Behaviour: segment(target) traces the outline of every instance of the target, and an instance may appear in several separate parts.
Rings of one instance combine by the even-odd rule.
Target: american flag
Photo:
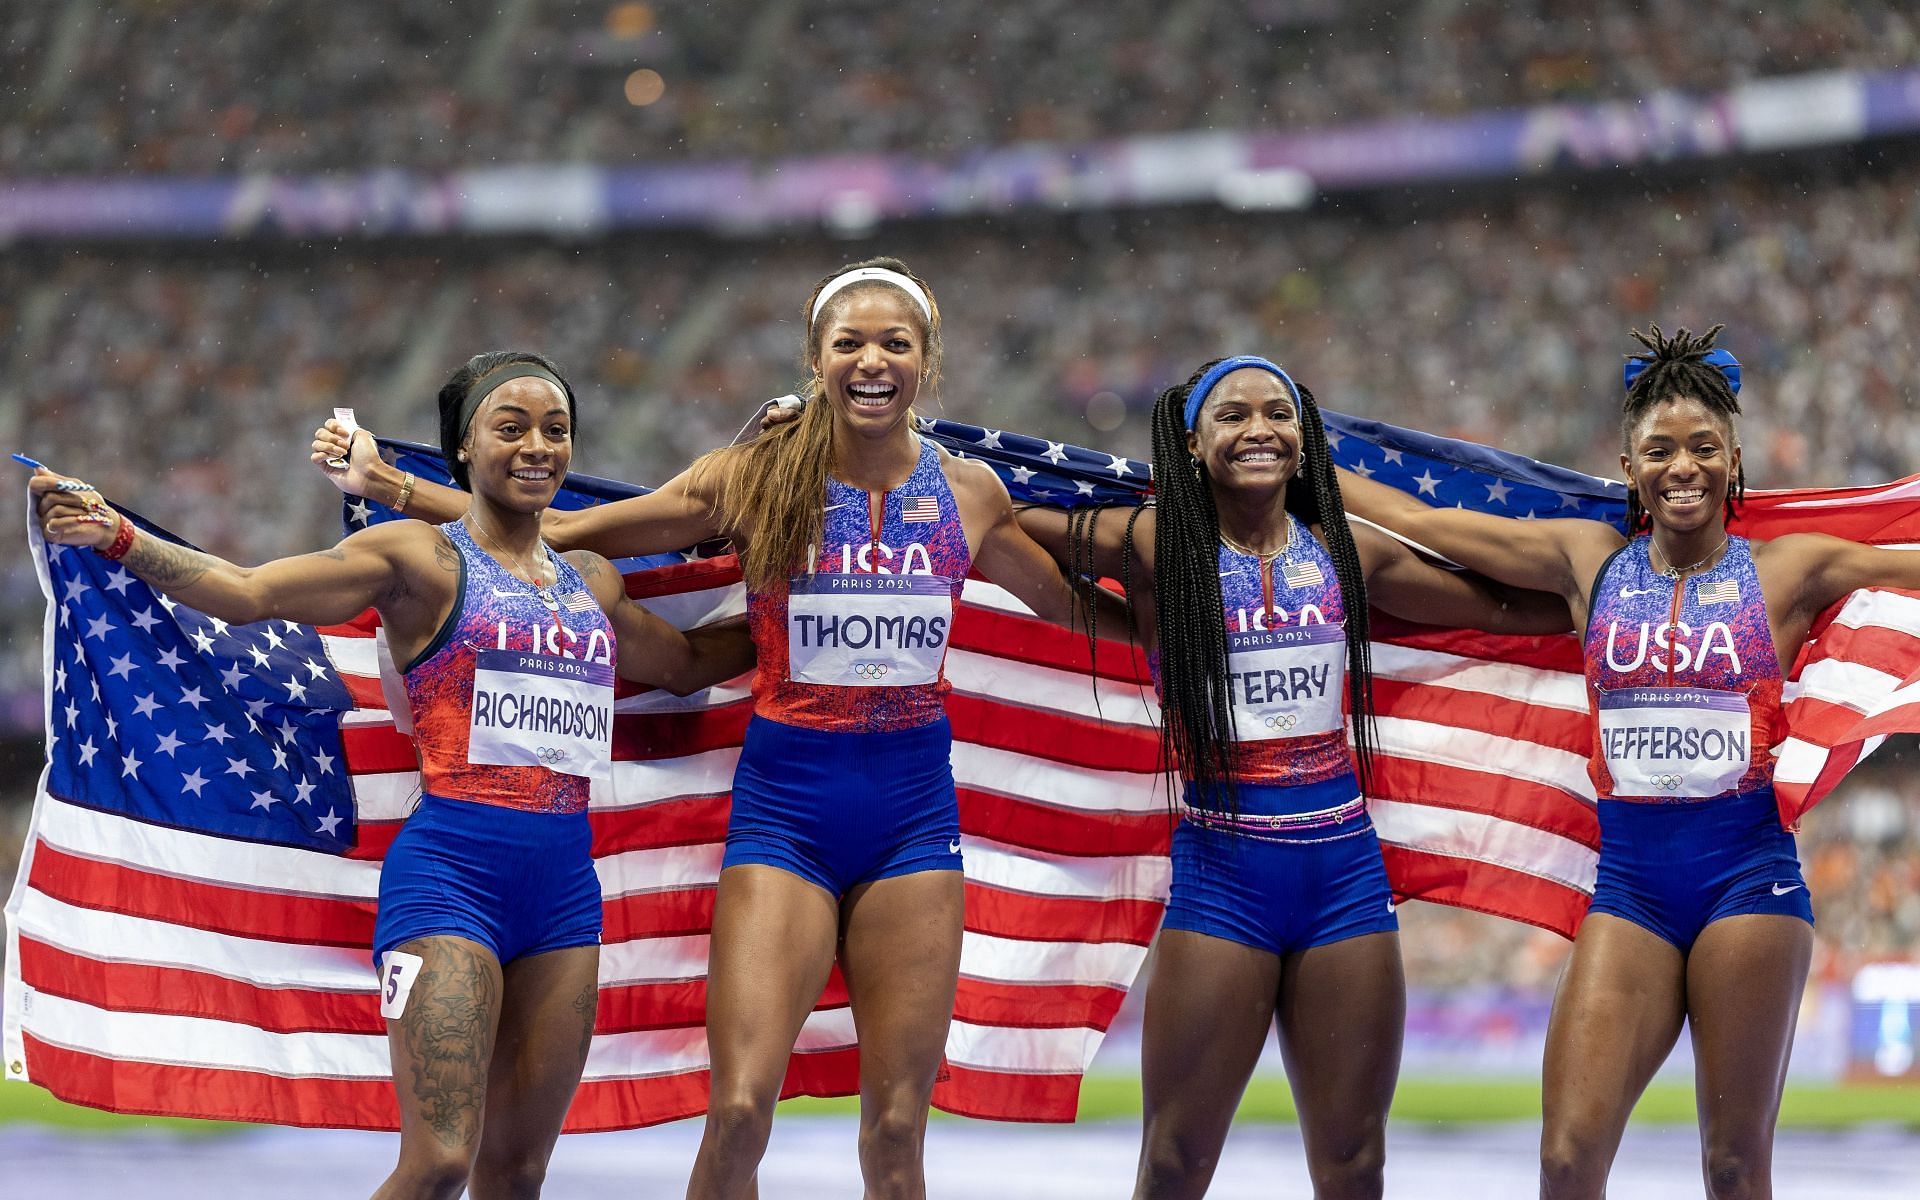
[[[33,547],[46,594],[49,754],[9,915],[5,1072],[97,1108],[300,1124],[391,1128],[396,1124],[368,947],[379,860],[418,789],[412,747],[384,705],[394,672],[371,615],[336,628],[228,627],[164,602],[92,553]],[[1070,1120],[1083,1071],[1142,959],[1165,899],[1169,822],[1142,662],[1125,647],[1106,642],[1093,665],[1081,640],[1033,621],[999,588],[969,580],[948,661],[967,877],[962,979],[936,1103],[952,1112],[1025,1120]],[[1571,637],[1514,639],[1396,624],[1375,614],[1382,755],[1374,804],[1397,894],[1459,904],[1570,932],[1586,907],[1597,841],[1584,762],[1589,735],[1577,648]],[[635,1126],[700,1112],[706,1095],[703,967],[731,773],[750,703],[738,681],[689,698],[625,689],[618,703],[615,774],[592,808],[606,922],[598,1032],[569,1130]],[[1867,589],[1824,617],[1789,689],[1794,735],[1779,750],[1783,812],[1796,818],[1887,732],[1920,726],[1920,597]],[[1510,512],[1619,518],[1618,487],[1516,457],[1328,414],[1341,461],[1442,503],[1474,503]],[[1150,483],[1145,463],[1015,434],[935,420],[921,428],[952,450],[990,462],[1020,500],[1137,504]],[[1755,496],[1747,515],[1762,537],[1812,527],[1880,543],[1920,543],[1920,479],[1885,489]],[[684,627],[740,611],[742,599],[731,559],[625,562],[629,592]],[[803,1032],[786,1082],[789,1094],[849,1094],[858,1088],[852,1023],[837,973]],[[563,505],[595,503],[636,489],[575,476]],[[388,443],[418,475],[445,478],[427,447]],[[350,524],[388,518],[377,506],[354,501]]]
[[[1741,597],[1738,580],[1729,579],[1717,581],[1699,581],[1696,585],[1696,595],[1699,605],[1706,606],[1737,603]]]
[[[932,496],[902,497],[902,520],[907,523],[923,523],[935,521],[939,516],[939,508],[936,498]]]
[[[1299,563],[1289,561],[1282,564],[1282,579],[1291,588],[1309,588],[1322,586],[1325,582],[1324,575],[1317,563],[1311,561]]]

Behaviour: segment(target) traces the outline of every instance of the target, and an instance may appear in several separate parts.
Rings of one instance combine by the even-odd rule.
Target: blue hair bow
[[[1241,369],[1255,368],[1267,371],[1281,380],[1297,405],[1299,398],[1299,389],[1281,367],[1269,360],[1258,356],[1245,355],[1225,358],[1206,371],[1194,385],[1187,397],[1184,410],[1184,426],[1191,432],[1208,394],[1225,375]]]
[[[1700,360],[1719,369],[1728,382],[1731,391],[1737,396],[1741,388],[1741,366],[1733,354],[1725,349],[1715,348],[1703,355]],[[1652,356],[1638,355],[1627,358],[1623,372],[1625,389],[1630,391],[1637,379],[1652,362]]]

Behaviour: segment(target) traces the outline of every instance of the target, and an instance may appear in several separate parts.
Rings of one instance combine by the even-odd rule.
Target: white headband
[[[864,267],[852,270],[834,278],[822,288],[814,303],[809,320],[810,325],[817,321],[826,304],[836,293],[855,284],[873,281],[885,282],[901,288],[914,300],[930,324],[933,318],[929,301],[919,285],[910,278],[898,272],[878,267]]]

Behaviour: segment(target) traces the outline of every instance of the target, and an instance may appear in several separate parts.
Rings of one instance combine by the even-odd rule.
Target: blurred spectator
[[[402,0],[316,5],[287,0],[100,0],[99,4],[8,6],[0,21],[0,174],[309,172],[394,167],[434,170],[530,161],[596,162],[879,151],[953,157],[984,145],[1196,129],[1286,129],[1410,114],[1721,89],[1753,78],[1823,69],[1907,66],[1920,54],[1920,18],[1901,0],[1401,0],[1105,0],[1030,0],[1018,5],[752,2],[669,4],[636,0]]]

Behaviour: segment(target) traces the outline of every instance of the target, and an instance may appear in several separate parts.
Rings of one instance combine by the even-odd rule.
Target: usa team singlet
[[[1730,536],[1719,562],[1709,571],[1677,578],[1652,568],[1649,538],[1641,535],[1610,557],[1595,579],[1583,650],[1595,747],[1589,768],[1599,800],[1602,849],[1592,910],[1632,921],[1686,950],[1712,920],[1748,913],[1783,913],[1813,920],[1791,833],[1780,828],[1773,790],[1773,749],[1784,728],[1781,706],[1783,677],[1748,539]]]
[[[838,897],[857,884],[924,870],[960,868],[958,813],[951,768],[951,731],[944,714],[945,658],[960,590],[972,563],[967,541],[936,445],[923,439],[914,470],[905,482],[887,494],[869,493],[829,478],[824,497],[824,532],[810,571],[778,587],[748,591],[749,626],[759,659],[753,685],[755,706],[736,773],[724,866],[759,864],[787,869]]]
[[[1228,644],[1228,679],[1237,742],[1234,758],[1235,803],[1230,811],[1223,796],[1204,796],[1188,782],[1184,819],[1174,834],[1171,896],[1162,925],[1222,938],[1279,955],[1398,927],[1378,840],[1355,777],[1345,715],[1346,610],[1331,558],[1309,529],[1287,513],[1289,545],[1269,561],[1221,545],[1217,555]],[[1158,679],[1158,654],[1150,662]]]
[[[376,963],[404,943],[426,936],[457,935],[487,946],[499,962],[599,942],[602,894],[593,868],[587,812],[591,781],[609,771],[616,654],[612,626],[572,565],[548,552],[557,580],[545,593],[507,571],[475,542],[462,520],[441,527],[461,558],[459,598],[432,642],[403,670],[421,766],[423,796],[384,858],[374,941]]]

